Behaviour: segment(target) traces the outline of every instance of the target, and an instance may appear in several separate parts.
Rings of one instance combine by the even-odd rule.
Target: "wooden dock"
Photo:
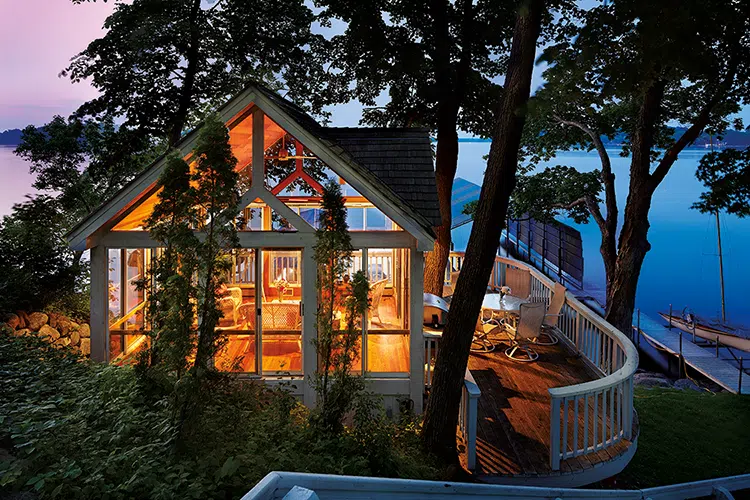
[[[682,332],[682,354],[686,364],[718,384],[725,389],[735,394],[739,393],[740,373],[738,368],[721,358],[717,358],[714,351],[697,346],[691,342],[692,335]],[[671,329],[641,313],[640,320],[641,335],[652,343],[676,356],[680,354],[680,330],[675,327]],[[743,373],[741,394],[750,394],[750,375]]]

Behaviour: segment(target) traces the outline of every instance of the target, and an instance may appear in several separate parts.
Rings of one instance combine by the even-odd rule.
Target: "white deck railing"
[[[559,470],[561,460],[591,453],[610,447],[622,440],[632,438],[633,408],[633,377],[638,365],[638,350],[627,337],[574,297],[570,292],[566,292],[566,300],[557,325],[562,335],[561,341],[577,351],[588,365],[600,378],[586,383],[548,389],[551,398],[550,409],[550,465],[553,470]],[[531,276],[531,301],[549,303],[555,283],[533,267],[519,261],[497,256],[488,285],[497,288],[504,284],[505,271],[508,266],[528,270]],[[463,252],[452,252],[446,274],[447,281],[451,271],[460,270],[463,264]]]
[[[463,442],[466,448],[467,460],[467,466],[469,470],[474,470],[476,462],[476,453],[477,413],[478,400],[481,395],[480,389],[475,382],[470,372],[467,367],[460,403],[459,412],[459,428]]]

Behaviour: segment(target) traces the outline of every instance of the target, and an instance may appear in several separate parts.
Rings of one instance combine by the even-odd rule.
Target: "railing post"
[[[719,348],[720,346],[719,337],[717,334],[716,341],[716,357],[719,358]]]
[[[473,394],[469,394],[468,404],[467,421],[466,425],[467,429],[467,464],[469,469],[472,470],[476,467],[476,443],[477,421],[478,415],[477,410],[478,402],[477,404],[478,396]]]
[[[670,302],[669,309],[669,323],[668,327],[671,331],[672,327],[672,318],[673,306]]]
[[[640,315],[641,317],[640,309],[638,309],[637,312],[637,329],[636,333],[637,343],[637,347],[640,347],[640,338],[641,334],[640,321]]]
[[[682,332],[680,329],[679,336],[679,360],[678,373],[678,377],[681,377],[683,372],[682,373],[684,363],[683,356],[683,347],[682,349],[683,336]]]
[[[738,390],[738,394],[742,394],[742,382],[744,370],[743,361],[743,357],[740,357],[739,362],[739,375]]]
[[[560,469],[560,400],[553,397],[551,401],[550,418],[550,468],[555,471]]]

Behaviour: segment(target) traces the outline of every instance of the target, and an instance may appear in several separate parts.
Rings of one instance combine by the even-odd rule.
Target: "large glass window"
[[[142,333],[145,327],[144,319],[145,315],[146,297],[145,290],[136,284],[146,278],[146,272],[152,256],[152,249],[108,249],[109,352],[111,362],[118,364],[124,364],[134,361],[135,354],[145,346],[146,338]]]
[[[231,275],[226,297],[219,301],[223,316],[219,325],[229,338],[223,350],[216,355],[215,364],[220,370],[242,373],[253,373],[266,375],[283,374],[302,374],[302,339],[301,335],[302,317],[301,312],[302,254],[300,250],[265,250],[241,249],[233,254],[234,271]]]
[[[368,270],[371,286],[370,298],[371,302],[367,319],[367,349],[366,356],[368,373],[409,373],[409,249],[368,249]]]

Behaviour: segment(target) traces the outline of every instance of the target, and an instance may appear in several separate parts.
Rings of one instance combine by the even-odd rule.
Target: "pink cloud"
[[[58,77],[59,72],[67,66],[71,58],[84,49],[91,40],[101,36],[103,22],[113,9],[113,3],[96,2],[76,5],[68,0],[25,0],[0,2],[0,89],[0,129],[19,127],[32,123],[39,125],[46,121],[54,114],[68,114],[82,102],[96,95],[96,91],[86,83],[72,84],[68,79]]]

